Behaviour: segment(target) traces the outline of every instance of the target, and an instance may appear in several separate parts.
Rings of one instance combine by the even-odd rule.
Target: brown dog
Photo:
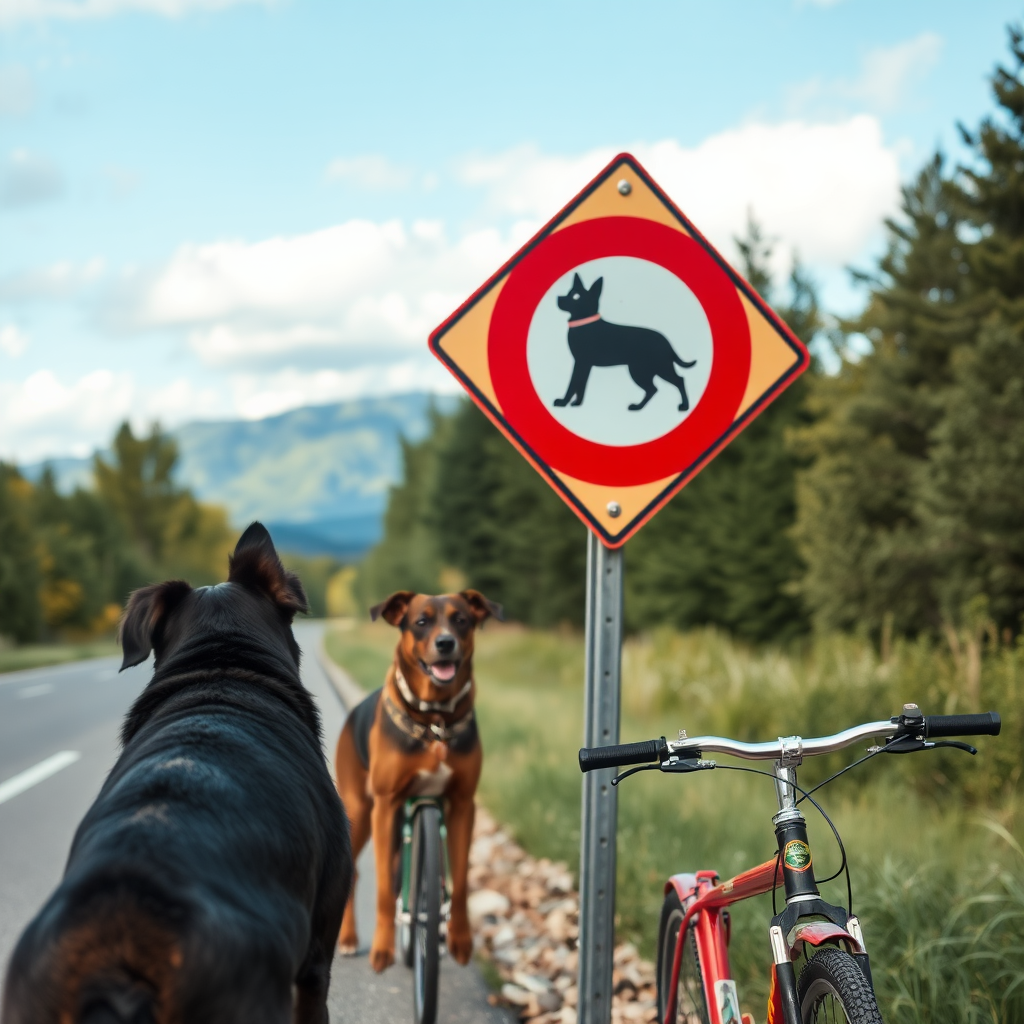
[[[502,619],[502,608],[472,589],[456,594],[429,596],[401,590],[370,610],[372,620],[381,616],[402,633],[383,687],[367,697],[350,713],[338,740],[335,765],[339,792],[351,823],[353,858],[357,857],[373,829],[377,890],[376,924],[370,952],[371,966],[379,973],[395,961],[394,829],[397,815],[406,799],[416,795],[444,795],[452,887],[448,945],[456,962],[467,964],[473,948],[467,909],[468,860],[474,816],[474,796],[482,765],[482,751],[474,715],[475,686],[472,667],[475,628],[490,616]],[[341,953],[351,955],[357,948],[354,894],[347,903],[339,939]]]

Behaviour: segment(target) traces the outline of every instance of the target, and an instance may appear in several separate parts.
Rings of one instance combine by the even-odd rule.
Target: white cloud
[[[108,445],[118,425],[127,418],[137,431],[147,430],[154,421],[170,426],[203,416],[222,417],[233,413],[229,399],[218,388],[197,386],[185,377],[154,387],[139,386],[132,373],[98,369],[72,381],[64,381],[50,369],[35,371],[21,382],[0,380],[0,458],[15,458],[24,463],[61,455],[83,456]]]
[[[328,165],[326,174],[329,179],[347,181],[365,190],[400,190],[408,187],[413,180],[413,170],[396,165],[382,155],[364,155],[349,158],[337,158]]]
[[[79,20],[112,16],[123,12],[138,11],[154,13],[168,17],[178,17],[194,11],[217,11],[240,3],[269,2],[271,0],[0,0],[0,25],[32,20],[55,19]]]
[[[819,77],[796,84],[789,89],[788,107],[795,115],[812,111],[820,116],[832,109],[848,109],[851,103],[878,113],[887,113],[906,105],[911,99],[914,88],[919,85],[938,61],[944,44],[940,36],[931,32],[924,32],[916,37],[894,46],[874,48],[863,55],[859,74],[853,79],[824,80]]]
[[[0,327],[0,350],[12,358],[17,358],[27,349],[29,342],[28,336],[14,324],[8,324]]]
[[[795,248],[806,262],[827,271],[839,268],[860,256],[897,200],[900,178],[897,150],[886,146],[878,120],[864,114],[834,124],[814,124],[796,121],[775,125],[751,124],[715,135],[692,149],[671,140],[637,146],[632,150],[681,209],[715,245],[731,256],[733,237],[744,232],[748,210],[752,209],[768,234],[782,239],[787,247]],[[492,210],[539,220],[551,215],[615,154],[608,148],[575,157],[545,156],[532,147],[522,147],[495,157],[467,159],[459,170],[465,183],[485,187]]]
[[[514,250],[513,242],[494,229],[476,231],[451,242],[438,222],[375,222],[355,220],[316,232],[249,243],[238,241],[185,246],[130,300],[127,316],[137,327],[188,327],[190,345],[207,363],[220,364],[291,353],[301,349],[339,349],[387,346],[406,348],[424,344],[429,331]]]
[[[105,370],[94,371],[70,384],[64,384],[49,370],[39,370],[20,383],[0,381],[0,436],[9,456],[16,452],[19,460],[30,461],[58,453],[87,454],[95,445],[107,442],[114,424],[129,413],[134,390],[129,376]]]
[[[911,87],[919,82],[938,61],[943,45],[943,39],[935,33],[925,32],[915,38],[891,47],[874,49],[865,55],[861,75],[845,89],[850,97],[868,102],[875,110],[888,111],[900,105]]]

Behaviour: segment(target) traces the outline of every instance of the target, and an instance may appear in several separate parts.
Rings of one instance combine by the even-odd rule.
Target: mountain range
[[[359,557],[380,538],[389,487],[401,480],[401,438],[416,442],[428,433],[432,408],[444,413],[453,410],[459,399],[413,393],[299,408],[267,419],[192,422],[167,432],[179,443],[178,481],[192,490],[201,500],[225,506],[237,527],[259,518],[269,527],[280,549],[308,555],[327,554],[345,560]],[[36,480],[47,464],[52,467],[61,491],[91,484],[92,459],[59,458],[22,467],[26,476]]]

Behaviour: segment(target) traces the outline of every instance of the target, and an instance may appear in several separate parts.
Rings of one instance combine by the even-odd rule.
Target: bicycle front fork
[[[858,919],[847,912],[822,900],[815,878],[805,818],[796,804],[796,767],[801,761],[797,750],[789,757],[775,762],[774,771],[779,810],[773,818],[778,848],[778,869],[781,873],[786,900],[785,909],[773,918],[769,932],[774,965],[773,1006],[786,1024],[801,1024],[796,975],[792,960],[793,952],[802,943],[816,946],[826,943],[839,943],[846,946],[871,984],[870,968]]]

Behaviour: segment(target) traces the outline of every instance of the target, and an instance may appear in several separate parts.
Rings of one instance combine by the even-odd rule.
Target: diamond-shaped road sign
[[[430,336],[429,345],[486,414],[609,548],[623,544],[810,364],[807,350],[749,285],[726,262],[629,154],[621,154]]]

